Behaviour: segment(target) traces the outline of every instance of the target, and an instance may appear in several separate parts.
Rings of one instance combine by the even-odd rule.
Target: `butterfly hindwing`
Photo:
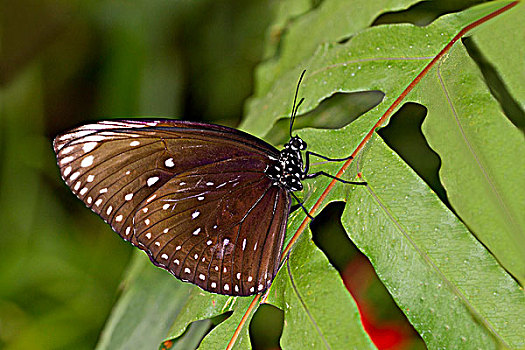
[[[205,290],[228,295],[249,295],[267,288],[277,270],[287,217],[290,199],[288,194],[284,193],[267,178],[263,172],[265,165],[263,159],[258,156],[236,158],[210,165],[200,167],[178,175],[173,178],[144,202],[134,218],[135,233],[139,246],[146,251],[155,264],[166,269],[179,278],[196,284]]]

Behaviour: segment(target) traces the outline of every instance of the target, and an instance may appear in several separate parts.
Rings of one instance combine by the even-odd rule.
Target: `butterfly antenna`
[[[292,137],[292,129],[295,118],[299,107],[304,100],[304,98],[301,99],[297,105],[296,102],[300,85],[303,78],[306,72],[304,69],[299,79],[296,89],[293,105],[291,116],[290,125],[290,137]]]

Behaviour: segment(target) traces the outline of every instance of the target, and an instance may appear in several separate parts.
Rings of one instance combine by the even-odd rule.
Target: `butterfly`
[[[301,152],[306,150],[307,144],[298,136],[292,136],[292,125],[302,100],[296,104],[299,87],[304,70],[296,90],[290,125],[290,139],[280,151],[264,141],[244,132],[228,127],[204,123],[164,119],[138,119],[101,121],[80,126],[57,136],[53,144],[62,178],[74,194],[107,223],[126,241],[146,252],[153,264],[168,271],[181,280],[192,283],[207,291],[225,295],[246,296],[265,291],[271,284],[279,268],[283,242],[293,197],[300,203],[293,192],[303,190],[302,181],[322,174],[346,183],[355,183],[336,178],[323,172],[309,173],[309,158],[314,155],[329,161],[342,161],[350,158],[332,159],[307,150],[304,163]]]

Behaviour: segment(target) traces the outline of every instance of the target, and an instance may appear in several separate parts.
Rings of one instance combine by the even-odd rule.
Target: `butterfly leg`
[[[354,158],[351,156],[344,158],[330,158],[310,151],[306,151],[306,156],[305,167],[303,171],[304,177],[306,179],[314,178],[318,176],[323,175],[328,177],[339,181],[346,184],[361,185],[366,185],[366,182],[359,182],[347,181],[339,178],[335,176],[329,174],[323,171],[315,172],[317,173],[308,174],[310,163],[310,156],[316,156],[320,158],[324,159],[328,161],[344,161],[349,160]]]
[[[314,218],[314,217],[310,215],[308,211],[304,206],[303,204],[293,192],[290,192],[291,194],[295,199],[298,203],[299,205],[303,210],[309,218],[313,220]]]
[[[305,156],[306,160],[305,162],[305,166],[303,172],[303,174],[307,174],[309,170],[310,162],[310,156],[315,156],[331,162],[344,161],[354,158],[351,156],[344,158],[330,158],[311,151],[306,151]]]

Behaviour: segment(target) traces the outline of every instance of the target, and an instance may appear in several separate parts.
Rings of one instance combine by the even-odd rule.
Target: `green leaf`
[[[341,190],[334,190],[325,201],[347,198],[348,204],[343,220],[351,238],[372,261],[378,274],[409,319],[431,348],[477,346],[484,348],[496,347],[491,334],[505,345],[515,348],[523,347],[525,299],[519,285],[506,273],[492,256],[446,208],[426,185],[398,157],[385,157],[377,144],[379,140],[372,140],[366,148],[366,157],[376,160],[374,167],[366,168],[374,174],[383,170],[381,181],[376,182],[360,167],[373,189],[380,185],[391,189],[388,196],[381,195],[377,201],[372,191],[366,198],[349,196],[340,198]],[[335,157],[347,156],[381,114],[434,56],[465,26],[503,6],[506,3],[490,3],[456,14],[444,16],[426,28],[403,25],[392,25],[370,29],[356,35],[346,44],[325,44],[302,64],[309,70],[300,93],[306,98],[302,111],[308,111],[336,91],[382,90],[386,95],[381,104],[348,127],[343,135],[327,131],[297,131],[309,144],[313,151]],[[289,101],[282,99],[285,90],[292,91],[300,69],[292,68],[273,83],[270,92],[251,101],[250,113],[242,126],[264,131],[269,118],[274,120],[288,113]],[[524,141],[511,137],[509,144],[501,146],[506,133],[497,134],[494,149],[499,152],[522,147]],[[320,179],[307,190],[305,207],[311,207],[325,187]],[[479,99],[481,111],[494,103],[487,98]],[[455,75],[461,79],[464,67],[456,63]],[[512,186],[521,178],[519,169],[510,180]],[[292,232],[299,226],[292,215],[289,228]],[[331,173],[338,171],[335,166],[323,166],[319,168]],[[455,164],[455,173],[461,177],[461,164]],[[398,164],[400,168],[394,175],[389,170]],[[405,101],[419,101],[415,96],[410,95]],[[523,203],[518,196],[516,201],[523,212]],[[421,84],[431,81],[434,77],[426,76]],[[477,89],[482,89],[483,81],[476,81]],[[425,99],[435,99],[435,95],[426,93]],[[515,253],[510,260],[521,260]],[[402,191],[395,191],[403,184]],[[394,216],[391,207],[397,209]],[[478,129],[487,124],[480,123]],[[513,135],[515,130],[507,128]],[[508,171],[503,165],[501,171]],[[366,233],[368,239],[361,238]]]
[[[349,38],[370,25],[381,13],[402,10],[418,2],[417,0],[378,0],[373,2],[365,0],[358,0],[354,1],[326,1],[319,7],[297,19],[287,30],[286,34],[280,42],[281,51],[279,56],[262,64],[257,71],[257,94],[267,93],[273,83],[279,79],[284,73],[292,69],[299,63],[307,59],[324,43],[334,43]],[[282,22],[281,18],[277,17],[277,24]],[[305,41],[305,33],[309,34]]]
[[[460,161],[446,163],[446,156],[455,152],[452,142],[441,149],[428,139],[450,170],[442,170],[442,180],[458,218],[393,150],[389,149],[375,134],[342,178],[355,180],[360,171],[368,186],[346,186],[339,183],[330,191],[316,213],[333,200],[347,202],[342,221],[349,237],[370,259],[378,275],[409,320],[430,348],[473,348],[494,349],[501,345],[518,349],[525,345],[525,297],[521,288],[500,264],[514,263],[519,255],[505,244],[500,252],[494,251],[498,260],[480,243],[463,222],[483,241],[488,219],[471,218],[480,228],[476,228],[462,214],[468,207],[457,202],[456,197],[471,202],[486,188],[476,186],[460,192],[461,187],[451,183],[464,176],[465,165]],[[323,32],[312,43],[282,44],[278,56],[259,71],[259,84],[256,95],[247,105],[248,114],[241,127],[256,135],[266,135],[279,118],[288,117],[297,79],[304,68],[308,70],[299,95],[306,97],[300,113],[312,112],[313,118],[320,103],[338,92],[380,91],[384,93],[383,102],[341,130],[302,129],[295,132],[310,144],[309,150],[334,157],[344,157],[349,155],[392,103],[446,44],[466,26],[504,6],[508,2],[491,2],[460,12],[443,16],[425,28],[402,24],[365,28],[380,11],[371,9],[357,26],[335,22],[333,31],[328,20],[344,15],[333,9],[342,9],[343,1],[325,1],[313,10],[289,22],[292,16],[280,15],[288,21],[287,33]],[[356,303],[344,288],[339,276],[312,242],[308,230],[297,241],[271,287],[267,301],[284,310],[285,322],[281,344],[285,348],[329,347],[334,348],[368,348],[373,346],[360,323]],[[519,181],[520,167],[506,164],[512,157],[518,160],[523,141],[497,108],[458,41],[448,56],[440,61],[440,69],[450,68],[447,82],[464,84],[468,90],[455,89],[452,97],[479,119],[470,119],[471,126],[482,138],[491,137],[481,151],[501,153],[513,148],[519,150],[491,164],[490,170],[496,173],[513,169],[509,177],[509,189]],[[229,317],[213,329],[202,341],[201,348],[225,348],[254,298],[234,298],[207,293],[195,288],[184,302],[168,334],[169,339],[180,337],[191,323],[231,312]],[[405,100],[422,103],[429,109],[425,134],[447,135],[455,129],[438,120],[442,107],[434,68]],[[306,208],[312,208],[328,185],[331,179],[320,177],[304,182],[305,189],[300,195]],[[291,214],[286,239],[288,243],[306,216],[300,210]],[[250,347],[248,330],[252,312],[241,330],[233,348],[246,349]],[[335,163],[317,164],[312,170],[336,174],[342,164]],[[518,195],[505,197],[505,202],[523,212],[523,203]],[[491,116],[496,126],[485,122]],[[493,203],[483,203],[485,209],[492,207]],[[349,38],[349,42],[339,43],[335,41]],[[260,74],[266,70],[268,76],[263,79]],[[400,3],[391,8],[401,8]]]
[[[346,43],[340,44],[329,42],[319,45],[314,53],[300,61],[273,81],[271,88],[248,101],[247,106],[247,115],[239,128],[255,135],[265,135],[276,120],[290,116],[291,103],[298,78],[303,69],[308,70],[301,86],[301,94],[305,99],[299,112],[305,113],[317,107],[321,101],[338,92],[354,92],[370,90],[378,90],[385,93],[385,99],[376,108],[384,111],[414,78],[460,30],[476,20],[502,7],[506,2],[481,5],[465,11],[443,16],[428,26],[423,28],[408,24],[385,25],[369,28],[358,33]]]
[[[371,349],[376,348],[362,326],[356,303],[347,291],[341,280],[337,271],[333,268],[324,255],[311,241],[311,235],[308,230],[299,239],[295,247],[281,269],[270,290],[268,302],[284,310],[285,320],[281,344],[284,349],[316,349],[320,348],[339,349]],[[304,334],[309,336],[300,336]]]
[[[488,251],[478,242],[417,175],[377,137],[373,137],[358,160],[359,168],[369,185],[368,191],[361,188],[346,189],[339,184],[326,201],[346,199],[347,204],[343,217],[343,224],[353,242],[368,256],[386,287],[430,348],[443,347],[462,347],[467,342],[487,349],[491,342],[488,328],[504,343],[517,348],[523,345],[523,316],[525,312],[525,298],[519,286],[501,267]],[[299,133],[315,151],[327,146],[327,139],[340,143],[347,137],[351,140],[359,125],[354,122],[344,133],[333,131],[305,130]],[[319,195],[315,189],[305,205],[310,208]],[[318,179],[314,187],[324,188],[328,180]]]
[[[525,46],[519,43],[525,42],[525,24],[523,20],[525,13],[525,5],[521,1],[515,8],[495,18],[475,32],[473,39],[486,59],[495,69],[504,83],[510,94],[521,107],[522,113],[522,124],[523,122],[523,112],[525,109],[525,85],[522,80],[525,76],[525,66],[523,63],[523,57],[525,57]]]
[[[440,177],[449,199],[454,209],[473,233],[480,239],[506,268],[523,283],[525,279],[525,231],[525,216],[523,212],[525,200],[525,187],[522,182],[525,177],[525,162],[516,162],[525,152],[525,144],[522,132],[507,119],[481,79],[479,72],[461,45],[457,45],[415,90],[409,98],[422,103],[428,108],[428,115],[423,125],[423,131],[430,145],[441,158]],[[457,74],[460,66],[461,74]]]
[[[144,252],[137,252],[125,283],[123,292],[109,319],[98,345],[96,349],[152,349],[157,348],[162,341],[177,315],[182,311],[185,301],[189,298],[192,287],[173,278],[163,270],[152,266]]]
[[[233,311],[233,314],[226,320],[213,329],[203,341],[201,345],[205,348],[225,348],[244,314],[254,297],[248,297],[240,298],[214,294],[202,291],[201,289],[195,287],[190,296],[183,307],[183,311],[179,314],[169,332],[167,338],[170,339],[178,337],[182,335],[188,325],[192,322],[215,317]],[[249,342],[248,327],[245,326],[240,335],[236,344],[237,348],[249,348]],[[250,314],[250,319],[254,315]]]

